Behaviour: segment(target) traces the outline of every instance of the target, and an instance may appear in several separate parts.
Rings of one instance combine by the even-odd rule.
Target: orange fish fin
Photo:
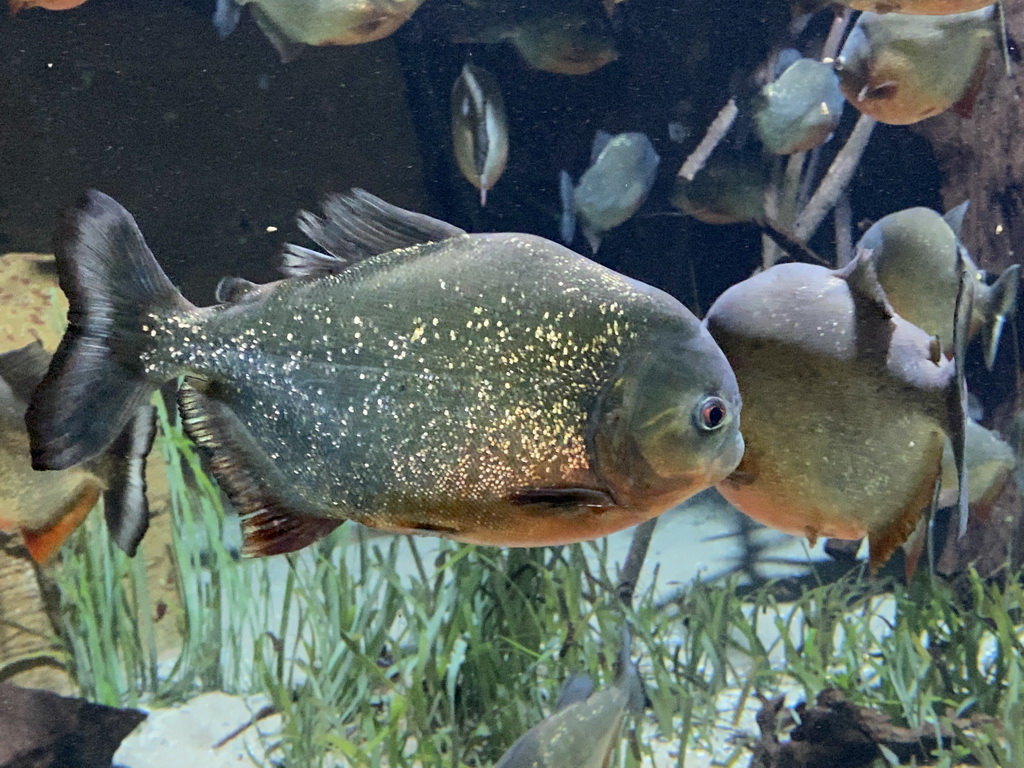
[[[51,560],[56,553],[63,545],[72,532],[78,528],[99,499],[101,488],[92,482],[85,484],[54,523],[45,529],[37,530],[22,529],[21,533],[30,555],[37,564],[44,565]]]
[[[317,517],[297,509],[276,491],[269,480],[280,474],[267,457],[255,446],[248,430],[226,406],[195,388],[202,385],[197,379],[186,379],[179,391],[178,398],[185,430],[191,439],[208,454],[210,469],[238,511],[242,521],[243,545],[242,554],[251,558],[296,551],[324,537],[341,524],[342,520]]]
[[[872,575],[876,574],[880,569],[890,558],[897,548],[903,544],[914,530],[921,516],[921,506],[910,505],[896,521],[885,529],[877,533],[869,533],[869,569]]]
[[[922,516],[910,534],[905,543],[904,564],[905,581],[909,584],[919,564],[928,539],[928,517]]]
[[[984,83],[987,67],[989,52],[986,51],[981,57],[977,67],[967,88],[961,97],[951,108],[954,113],[965,119],[972,118],[975,105]]]

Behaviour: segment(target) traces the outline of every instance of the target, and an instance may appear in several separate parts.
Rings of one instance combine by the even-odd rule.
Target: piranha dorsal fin
[[[324,537],[341,524],[341,520],[314,517],[294,508],[273,489],[269,480],[275,473],[273,466],[252,444],[252,439],[245,427],[225,405],[197,390],[198,380],[186,379],[179,390],[178,399],[185,430],[189,437],[210,456],[209,467],[241,516],[243,540],[242,555],[250,557],[265,556],[296,551]]]
[[[330,195],[323,201],[324,219],[306,211],[299,212],[298,225],[302,232],[331,255],[345,262],[354,263],[376,255],[402,248],[445,240],[455,236],[465,234],[464,230],[440,220],[394,206],[363,190],[358,188],[345,195]]]
[[[861,249],[847,266],[834,273],[839,277],[847,281],[854,304],[857,356],[886,365],[894,326],[893,319],[894,313],[877,278],[870,251]]]
[[[123,432],[114,440],[105,453],[107,490],[103,493],[105,518],[111,538],[129,557],[134,557],[139,544],[149,526],[149,512],[146,490],[145,470],[146,458],[152,447],[156,426],[156,408],[150,404],[140,407]]]
[[[31,398],[34,391],[46,374],[50,360],[50,356],[44,349],[40,342],[36,341],[21,348],[0,355],[0,376],[10,387],[15,396],[23,403],[27,404]]]
[[[964,200],[963,202],[947,211],[942,217],[943,219],[953,232],[958,241],[960,240],[964,219],[970,204],[970,200]]]
[[[1002,329],[1007,317],[1012,317],[1015,313],[1020,277],[1020,264],[1013,264],[1001,273],[998,279],[980,294],[983,303],[982,312],[984,319],[982,330],[984,345],[984,361],[988,370],[992,370],[998,349]]]

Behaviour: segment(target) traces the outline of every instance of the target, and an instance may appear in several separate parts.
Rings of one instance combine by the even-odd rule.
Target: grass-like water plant
[[[836,582],[810,585],[783,603],[774,583],[740,594],[737,577],[689,586],[677,599],[660,603],[653,589],[638,593],[629,608],[617,596],[618,570],[604,542],[533,550],[498,550],[427,539],[372,536],[346,525],[322,543],[292,556],[239,561],[220,494],[174,417],[161,407],[158,443],[169,475],[172,534],[169,551],[181,606],[176,615],[182,649],[170,661],[158,658],[153,600],[143,560],[129,560],[113,547],[97,515],[76,535],[56,572],[73,671],[88,697],[110,704],[165,704],[211,689],[267,695],[282,718],[281,731],[267,741],[269,759],[282,766],[484,766],[495,762],[513,740],[547,714],[566,676],[583,671],[607,682],[624,620],[630,622],[651,708],[643,723],[640,757],[624,746],[615,765],[651,764],[654,738],[676,744],[676,765],[685,765],[689,748],[721,740],[720,728],[737,728],[755,693],[793,690],[810,699],[827,686],[841,689],[852,702],[884,711],[896,723],[950,729],[961,734],[950,753],[936,758],[938,765],[953,765],[964,754],[987,766],[1024,766],[1024,653],[1020,642],[1024,592],[1017,581],[999,587],[972,575],[956,590],[921,574],[909,588],[854,572]],[[720,765],[744,765],[746,752],[738,745],[720,757]],[[979,727],[965,727],[963,716],[988,715]],[[729,711],[719,712],[726,690],[732,691]]]

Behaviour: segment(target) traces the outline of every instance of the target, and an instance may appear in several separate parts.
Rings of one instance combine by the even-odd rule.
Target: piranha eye
[[[724,400],[716,396],[709,396],[701,402],[696,413],[696,419],[697,425],[701,430],[708,431],[714,431],[720,428],[725,424],[727,417],[727,406]]]

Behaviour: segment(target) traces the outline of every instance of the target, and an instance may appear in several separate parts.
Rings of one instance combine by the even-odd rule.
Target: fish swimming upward
[[[19,529],[32,558],[40,564],[48,562],[103,495],[105,512],[112,538],[132,556],[148,525],[149,517],[145,494],[145,458],[151,447],[155,429],[155,412],[151,405],[142,405],[123,433],[100,455],[81,464],[56,472],[40,472],[32,469],[25,418],[29,397],[46,373],[50,358],[38,342],[0,356],[0,529]]]
[[[736,472],[717,487],[725,498],[748,516],[780,531],[809,538],[869,539],[871,567],[877,570],[909,535],[932,499],[947,436],[961,473],[964,462],[964,419],[958,363],[944,359],[928,334],[894,314],[878,284],[866,254],[861,252],[847,268],[835,271],[808,264],[779,264],[726,290],[706,313],[705,324],[732,363],[744,398],[743,431],[747,450]],[[966,525],[966,485],[961,481],[960,512],[962,526]]]
[[[480,190],[480,204],[485,207],[488,192],[506,169],[509,147],[507,119],[500,85],[494,75],[481,67],[465,64],[453,87],[451,98],[451,132],[454,152],[458,166],[464,177]]]
[[[360,191],[326,200],[326,219],[304,213],[299,226],[329,254],[292,246],[289,255],[295,277],[249,290],[226,291],[237,303],[199,309],[184,299],[162,272],[129,213],[111,198],[93,190],[64,221],[55,243],[60,282],[70,301],[69,328],[27,416],[35,468],[61,469],[94,456],[118,433],[136,405],[170,378],[187,376],[178,398],[186,431],[210,455],[213,472],[243,516],[244,551],[253,556],[291,551],[313,542],[347,519],[390,531],[428,533],[479,544],[517,546],[558,544],[595,538],[646,520],[729,475],[742,455],[739,393],[727,359],[693,315],[669,295],[619,275],[543,238],[522,234],[468,234],[446,223],[400,209]]]
[[[622,725],[627,713],[640,714],[644,707],[644,694],[641,680],[636,667],[630,658],[629,633],[625,633],[624,642],[616,663],[618,669],[613,685],[596,693],[588,677],[571,677],[565,685],[553,713],[520,737],[500,759],[494,768],[608,768],[614,748],[619,744]]]

